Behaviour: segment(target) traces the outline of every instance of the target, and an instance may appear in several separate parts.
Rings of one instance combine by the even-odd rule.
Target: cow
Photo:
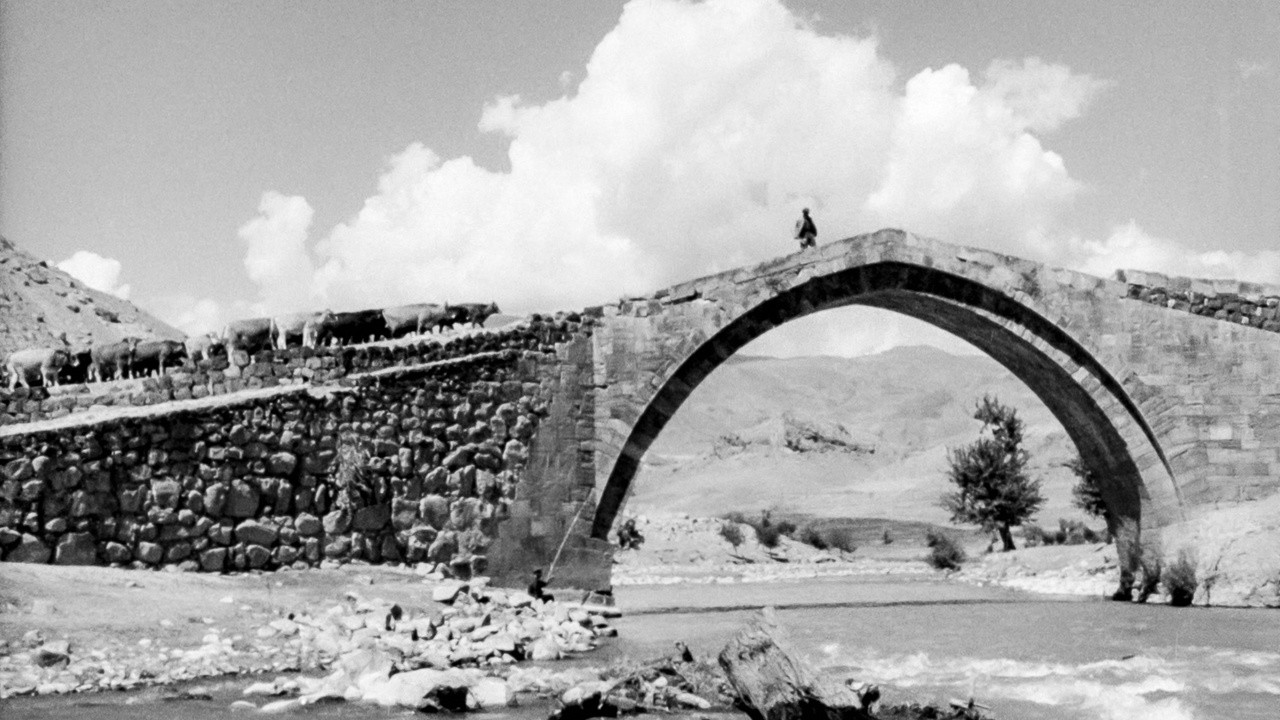
[[[113,379],[122,379],[127,377],[133,362],[133,355],[140,339],[133,337],[128,337],[120,341],[106,345],[94,345],[90,352],[91,358],[90,379],[96,381],[103,381]]]
[[[9,381],[9,390],[14,390],[18,384],[30,388],[33,375],[43,386],[55,386],[59,384],[59,371],[70,362],[70,353],[65,348],[36,348],[15,351],[8,356],[5,365]]]
[[[443,306],[431,303],[420,303],[386,308],[381,311],[389,336],[393,338],[415,333],[420,335],[428,333],[437,328],[451,327],[457,310],[446,302]]]
[[[77,349],[68,350],[69,360],[68,364],[62,367],[59,374],[60,384],[82,384],[93,381],[95,376],[93,369],[92,355],[91,348]]]
[[[189,337],[184,341],[184,345],[187,358],[194,362],[208,360],[216,354],[214,350],[225,351],[222,340],[216,333],[206,333]]]
[[[315,347],[315,339],[314,330],[324,318],[333,314],[327,310],[320,313],[308,312],[287,314],[273,317],[272,322],[271,336],[275,347],[282,350],[289,347],[289,341],[296,338],[303,347]],[[310,327],[312,332],[307,333]]]
[[[322,321],[317,323],[316,332],[316,340],[318,344],[336,343],[342,345],[354,344],[367,342],[386,333],[387,326],[380,309],[347,312],[331,313]]]
[[[166,367],[182,361],[186,356],[185,345],[181,342],[170,340],[153,340],[139,342],[134,350],[131,373],[135,377],[144,377],[153,370],[160,376],[164,376]]]
[[[465,312],[465,316],[459,321],[463,324],[474,324],[477,328],[482,327],[485,321],[491,316],[501,312],[495,301],[487,304],[468,303],[457,305]]]
[[[272,320],[268,318],[255,318],[251,319],[234,320],[226,324],[222,333],[222,339],[229,355],[237,350],[245,352],[251,357],[258,352],[271,347],[271,340]]]

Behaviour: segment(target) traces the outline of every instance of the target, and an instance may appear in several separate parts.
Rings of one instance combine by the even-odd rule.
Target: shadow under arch
[[[849,305],[863,305],[895,311],[929,323],[969,342],[1005,366],[1041,399],[1066,430],[1089,470],[1098,477],[1111,524],[1132,529],[1134,536],[1124,541],[1122,569],[1136,565],[1139,551],[1137,528],[1157,526],[1174,518],[1155,518],[1149,510],[1152,489],[1172,499],[1179,514],[1182,507],[1168,460],[1146,419],[1122,386],[1092,354],[1064,330],[1020,301],[968,278],[912,263],[890,261],[873,263],[814,278],[771,297],[735,319],[696,348],[667,378],[634,424],[602,490],[591,531],[593,537],[605,540],[627,495],[644,453],[693,390],[721,363],[756,337],[779,325],[816,312]],[[1145,458],[1142,469],[1134,458]]]

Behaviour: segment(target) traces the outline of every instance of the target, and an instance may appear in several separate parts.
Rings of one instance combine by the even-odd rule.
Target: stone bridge
[[[521,490],[562,500],[555,508],[529,493],[516,509],[526,517],[503,527],[510,567],[549,562],[558,547],[540,547],[538,537],[573,538],[561,552],[562,576],[576,568],[583,580],[603,581],[604,541],[626,500],[643,455],[684,400],[723,361],[756,337],[786,322],[827,309],[856,304],[888,309],[922,320],[962,338],[1000,362],[1037,394],[1062,424],[1090,470],[1101,479],[1105,500],[1119,526],[1125,567],[1135,566],[1140,552],[1170,554],[1189,541],[1179,530],[1198,510],[1263,498],[1280,489],[1280,334],[1276,333],[1276,291],[1233,283],[1159,279],[1170,288],[1144,288],[1122,280],[1103,279],[993,252],[950,245],[895,230],[886,230],[689,282],[601,308],[591,337],[591,385],[578,385],[576,436],[563,438],[556,461],[538,467]],[[1183,296],[1225,298],[1209,316],[1193,314],[1169,297],[1180,288]],[[539,484],[573,484],[559,493],[538,491]]]
[[[487,572],[501,582],[526,583],[529,568],[555,565],[556,584],[598,588],[610,583],[610,528],[623,507],[644,453],[691,392],[723,361],[763,332],[814,312],[856,303],[896,311],[940,327],[988,353],[1029,386],[1058,419],[1103,487],[1126,570],[1145,557],[1165,557],[1196,541],[1192,524],[1207,511],[1280,496],[1280,291],[1256,286],[1145,275],[1103,279],[1022,259],[883,230],[608,305],[470,336],[335,349],[298,349],[261,353],[246,368],[211,360],[132,390],[38,389],[0,396],[0,547],[5,561],[92,563],[221,571],[365,560],[443,563],[454,573]]]

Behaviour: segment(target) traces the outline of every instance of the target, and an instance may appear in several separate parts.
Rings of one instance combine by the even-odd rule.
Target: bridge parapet
[[[1127,297],[1170,309],[1213,318],[1222,321],[1255,327],[1271,332],[1280,332],[1280,286],[1225,280],[1198,279],[1183,277],[1170,277],[1162,274],[1131,270],[1117,271],[1117,279],[1128,284]]]

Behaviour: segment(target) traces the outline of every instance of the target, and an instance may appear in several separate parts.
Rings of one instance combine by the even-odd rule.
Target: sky
[[[823,243],[889,226],[1107,276],[1120,267],[1280,283],[1280,5],[1272,2],[882,2],[838,0],[539,0],[407,2],[0,0],[0,234],[99,289],[121,295],[189,333],[218,327],[228,319],[326,307],[338,310],[426,301],[497,302],[508,312],[552,311],[598,304],[793,251],[791,228],[802,207],[811,207]],[[862,354],[920,341],[959,351],[962,344],[916,321],[850,308],[788,324],[747,348],[761,354]]]

